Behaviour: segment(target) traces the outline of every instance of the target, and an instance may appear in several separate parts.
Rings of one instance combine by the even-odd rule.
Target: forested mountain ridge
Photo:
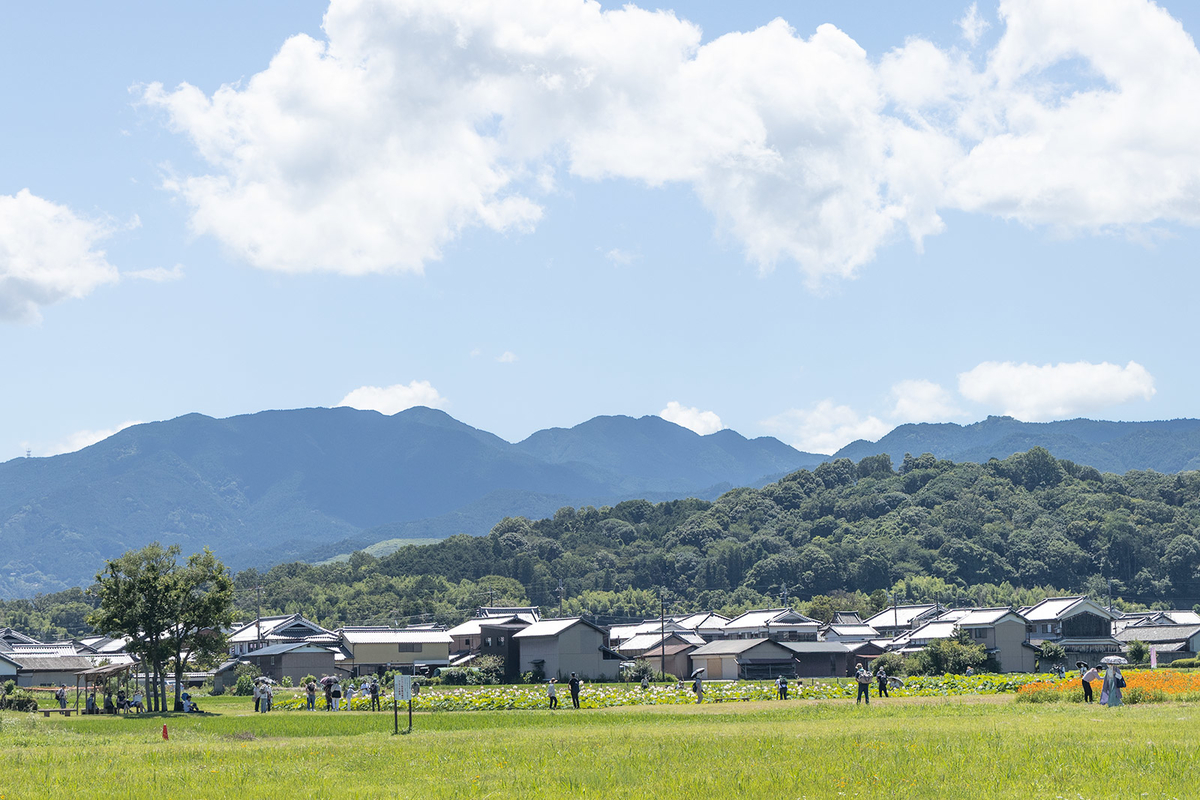
[[[839,450],[833,457],[857,461],[867,456],[887,452],[897,464],[906,453],[929,453],[944,459],[982,463],[992,458],[1002,458],[1037,447],[1045,448],[1057,457],[1088,465],[1105,472],[1123,473],[1127,471],[1152,469],[1161,472],[1177,472],[1200,469],[1200,419],[1181,419],[1145,422],[1118,422],[1077,419],[1040,423],[1022,422],[1011,417],[990,416],[983,421],[967,425],[951,423],[902,424],[876,442],[858,440]]]
[[[26,596],[89,582],[104,559],[157,540],[193,551],[207,545],[233,569],[310,557],[315,550],[343,540],[362,546],[392,537],[442,537],[455,533],[485,534],[503,515],[541,515],[563,505],[610,504],[631,497],[716,496],[731,485],[762,484],[771,475],[820,462],[824,457],[800,452],[769,438],[749,440],[730,430],[704,437],[658,418],[609,417],[517,445],[463,423],[438,410],[416,407],[391,416],[347,408],[271,411],[219,420],[193,413],[173,420],[134,426],[81,451],[48,458],[16,459],[0,464],[0,597]],[[550,457],[540,443],[564,436],[574,442]],[[623,469],[637,463],[644,466],[629,474]]]
[[[263,612],[300,612],[326,625],[434,620],[455,624],[482,604],[540,605],[552,613],[587,614],[603,619],[657,615],[661,590],[674,611],[711,609],[727,613],[778,604],[784,587],[791,603],[823,619],[835,608],[877,609],[894,590],[898,600],[1016,606],[1067,591],[1105,598],[1110,581],[1119,606],[1137,603],[1186,608],[1200,602],[1200,472],[1104,474],[1036,449],[1001,460],[957,464],[928,455],[905,458],[895,470],[887,455],[837,460],[794,472],[767,487],[730,490],[715,501],[678,500],[655,504],[637,499],[603,507],[563,508],[545,519],[506,518],[485,537],[457,536],[433,544],[405,547],[381,559],[357,552],[347,562],[318,565],[297,562],[237,575],[243,612],[253,615],[254,586],[262,586]],[[86,606],[77,593],[0,605],[0,622],[28,628],[81,618]]]

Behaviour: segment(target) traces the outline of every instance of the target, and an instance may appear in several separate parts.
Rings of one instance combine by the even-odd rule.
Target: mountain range
[[[1169,473],[1200,469],[1200,420],[1188,419],[1142,422],[1119,422],[1078,419],[1040,423],[1023,422],[1007,416],[991,416],[975,424],[931,423],[901,425],[876,442],[858,440],[839,450],[833,457],[845,457],[857,461],[866,456],[888,453],[898,467],[905,454],[919,455],[927,452],[945,460],[982,463],[992,458],[1000,459],[1041,446],[1057,457],[1093,467],[1103,472],[1123,473],[1130,470],[1152,470]]]
[[[769,437],[749,440],[729,429],[703,436],[657,417],[598,417],[573,428],[542,430],[516,445],[455,420],[440,410],[417,407],[390,416],[343,407],[270,411],[218,420],[195,413],[167,421],[133,426],[81,451],[47,458],[16,459],[0,464],[0,597],[24,596],[90,583],[105,559],[155,540],[180,544],[186,554],[208,545],[233,569],[331,556],[387,539],[440,538],[460,532],[482,534],[507,515],[542,517],[565,505],[610,505],[628,499],[714,498],[732,486],[762,485],[784,473],[823,462],[825,456],[803,453]]]
[[[855,441],[831,456],[802,452],[770,437],[748,439],[729,429],[702,436],[658,417],[601,416],[573,427],[541,430],[515,445],[430,408],[412,408],[390,416],[342,407],[271,411],[222,419],[196,414],[131,427],[81,451],[47,458],[19,458],[0,464],[0,598],[24,597],[90,583],[105,559],[155,540],[180,544],[185,554],[210,546],[233,570],[296,560],[321,560],[369,547],[378,554],[393,551],[400,541],[439,539],[458,533],[483,534],[504,516],[547,517],[563,506],[605,506],[636,497],[656,502],[686,497],[712,499],[734,486],[760,487],[793,471],[830,460],[888,453],[898,468],[906,453],[979,463],[1041,446],[1058,457],[1116,473],[1138,468],[1169,472],[1200,469],[1200,420],[1109,422],[1082,419],[1028,424],[1008,417],[991,417],[974,424],[911,424],[898,427],[877,442]]]

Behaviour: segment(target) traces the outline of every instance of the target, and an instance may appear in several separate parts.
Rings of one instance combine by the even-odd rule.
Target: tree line
[[[690,499],[655,504],[636,499],[608,507],[563,508],[547,519],[506,518],[485,537],[459,535],[434,544],[404,547],[380,559],[359,551],[343,561],[323,564],[292,563],[238,573],[233,579],[234,617],[251,620],[256,613],[300,613],[327,627],[352,624],[458,623],[481,605],[538,605],[545,614],[584,614],[604,622],[656,616],[664,602],[671,611],[714,610],[729,615],[751,608],[786,604],[826,620],[838,609],[870,613],[891,602],[940,602],[958,605],[1025,605],[1055,594],[1084,593],[1122,608],[1191,607],[1200,602],[1200,473],[1163,474],[1150,471],[1105,474],[1036,449],[979,465],[907,455],[897,468],[886,453],[854,462],[843,458],[791,474],[760,489],[736,488],[713,502]],[[64,629],[85,617],[96,596],[74,591],[0,605],[0,624],[30,630],[44,625]]]

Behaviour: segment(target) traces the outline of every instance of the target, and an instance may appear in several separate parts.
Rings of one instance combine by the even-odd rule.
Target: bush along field
[[[499,686],[425,688],[413,702],[414,711],[482,711],[543,709],[549,707],[544,684]],[[1051,682],[1054,676],[1022,674],[985,674],[968,677],[961,675],[907,677],[904,687],[889,690],[896,697],[937,697],[1015,693],[1026,684]],[[580,696],[581,708],[696,704],[688,682],[682,690],[674,684],[656,684],[643,691],[638,684],[585,684]],[[773,682],[705,682],[704,704],[772,700],[778,696]],[[789,682],[789,699],[811,700],[855,699],[858,689],[853,681]],[[302,696],[276,699],[272,708],[278,710],[302,710],[307,706]],[[350,700],[351,711],[370,710],[370,700],[362,698]],[[569,693],[563,684],[558,689],[560,702],[569,706]],[[381,700],[383,707],[391,710],[392,700],[389,692]],[[323,696],[316,701],[319,708],[324,708]],[[870,694],[877,694],[873,682]]]
[[[1200,673],[1171,670],[1124,670],[1122,674],[1127,684],[1122,693],[1122,702],[1129,704],[1200,700]],[[1043,703],[1052,702],[1083,702],[1083,692],[1079,673],[1071,672],[1063,679],[1043,676],[1039,679],[1025,684],[1019,688],[1017,698],[1019,702]],[[1097,703],[1103,680],[1092,681],[1093,692]]]

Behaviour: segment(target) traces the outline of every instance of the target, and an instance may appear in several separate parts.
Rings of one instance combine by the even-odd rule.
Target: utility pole
[[[564,596],[565,592],[563,580],[560,578],[559,580],[558,591],[560,597],[559,618],[561,619],[563,616],[563,608]]]
[[[255,586],[256,596],[256,629],[258,642],[256,643],[261,647],[262,638],[261,627],[261,585]]]
[[[660,680],[665,681],[665,596],[664,591],[660,586],[660,667],[661,673]]]
[[[783,607],[788,608],[788,588],[785,584],[781,586],[781,599]]]

